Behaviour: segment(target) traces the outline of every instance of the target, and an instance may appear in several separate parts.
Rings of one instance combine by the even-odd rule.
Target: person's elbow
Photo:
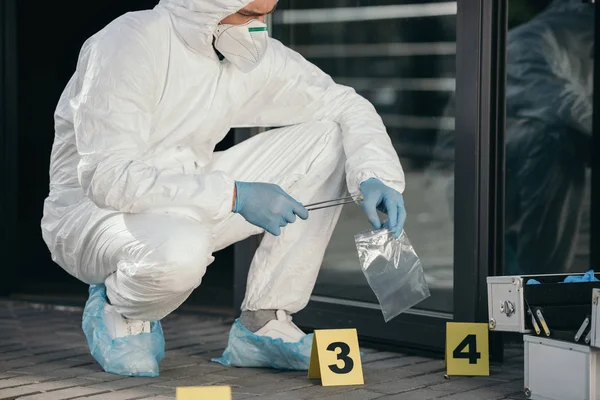
[[[81,159],[77,169],[79,182],[84,193],[98,208],[113,210],[121,212],[129,212],[130,208],[126,201],[126,197],[122,196],[117,193],[123,185],[118,182],[119,178],[127,167],[120,163],[94,162],[85,158]]]

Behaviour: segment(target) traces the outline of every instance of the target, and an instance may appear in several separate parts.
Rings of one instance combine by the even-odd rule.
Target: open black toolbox
[[[543,275],[487,277],[489,322],[490,330],[526,333],[555,339],[583,344],[590,344],[591,336],[593,302],[593,290],[600,287],[600,281],[584,282],[563,282],[569,276],[580,276],[584,274],[551,274]],[[541,283],[539,284],[526,284],[531,278]],[[594,273],[595,278],[600,280],[600,273]]]

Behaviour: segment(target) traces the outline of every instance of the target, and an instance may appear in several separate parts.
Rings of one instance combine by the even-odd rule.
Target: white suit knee
[[[180,306],[193,290],[199,286],[208,266],[212,263],[213,239],[211,231],[195,221],[178,215],[129,214],[115,216],[106,220],[94,230],[91,243],[96,245],[91,247],[85,252],[96,256],[94,260],[99,266],[93,269],[97,271],[109,267],[104,276],[90,277],[94,282],[104,278],[109,299],[119,312],[129,318],[151,320],[159,320]]]

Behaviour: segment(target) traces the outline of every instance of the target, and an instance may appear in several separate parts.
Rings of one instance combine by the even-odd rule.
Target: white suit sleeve
[[[220,219],[231,211],[234,186],[234,181],[220,171],[196,175],[160,170],[148,163],[146,159],[152,127],[152,116],[161,94],[163,80],[160,63],[165,57],[157,57],[156,45],[161,43],[161,38],[152,38],[161,34],[160,29],[150,25],[157,32],[139,32],[150,28],[137,27],[135,21],[130,21],[93,38],[84,44],[78,64],[79,92],[71,103],[78,152],[81,158],[78,167],[79,181],[86,195],[98,206],[123,212],[146,212],[156,208],[171,207],[191,207],[196,209],[200,215],[209,219]]]
[[[350,193],[358,194],[360,183],[372,177],[377,178],[402,193],[405,186],[405,177],[399,160],[382,120],[371,103],[356,93],[354,89],[337,84],[326,74],[299,54],[284,46],[276,40],[271,39],[269,49],[259,67],[250,73],[250,81],[254,82],[255,96],[250,96],[250,101],[241,107],[244,112],[238,115],[236,126],[261,126],[268,127],[290,125],[319,120],[329,120],[339,124],[343,133],[343,145],[347,160],[346,165],[347,182]]]

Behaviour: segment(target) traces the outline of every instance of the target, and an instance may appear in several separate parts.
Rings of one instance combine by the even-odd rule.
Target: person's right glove
[[[242,215],[249,223],[262,228],[275,236],[281,235],[281,227],[285,227],[289,223],[295,222],[297,216],[304,220],[308,219],[308,211],[304,206],[289,195],[277,185],[268,183],[252,182],[236,182],[236,198],[233,212]]]

